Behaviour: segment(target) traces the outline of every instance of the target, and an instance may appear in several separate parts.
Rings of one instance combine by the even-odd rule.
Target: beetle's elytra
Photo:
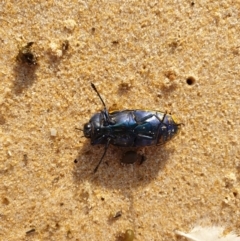
[[[84,124],[84,136],[91,139],[91,145],[101,144],[105,145],[104,152],[98,164],[94,170],[96,172],[103,159],[110,144],[117,146],[128,147],[139,147],[163,144],[170,140],[178,133],[181,124],[176,123],[171,115],[160,111],[134,110],[124,110],[111,112],[109,113],[103,100],[93,83],[91,83],[91,86],[100,99],[104,107],[102,111],[93,115],[88,123]]]

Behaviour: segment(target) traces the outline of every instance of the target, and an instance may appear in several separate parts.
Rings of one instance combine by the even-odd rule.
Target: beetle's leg
[[[97,172],[98,168],[100,165],[107,151],[111,138],[108,138],[107,142],[105,146],[104,152],[99,162],[95,168],[94,171],[95,174]]]
[[[138,125],[143,124],[146,120],[151,118],[154,117],[159,120],[160,123],[163,123],[164,119],[167,114],[168,113],[164,113],[164,115],[161,121],[158,116],[155,114],[150,114],[146,116],[139,120],[136,120],[136,121]]]
[[[166,126],[164,123],[163,124],[165,118],[167,114],[167,112],[165,112],[161,121],[156,115],[156,117],[160,122],[162,124]],[[160,130],[161,126],[159,125],[157,132],[158,134],[156,140],[156,145],[158,145],[159,136],[160,134]]]
[[[107,109],[105,109],[102,111],[101,112],[103,115],[103,124],[104,126],[108,126],[109,124],[113,124],[111,125],[115,124],[115,120],[114,122],[110,117],[108,112]]]
[[[139,120],[137,120],[135,119],[137,124],[139,125],[143,124],[146,120],[151,118],[152,117],[156,115],[150,114],[146,116]]]
[[[165,112],[163,117],[161,121],[161,123],[162,123],[165,124],[163,123],[165,118],[167,114],[167,112]]]
[[[103,111],[105,119],[107,119],[103,122],[105,122],[104,125],[112,124],[116,123],[112,121],[107,110],[107,109],[106,105],[101,96],[96,87],[92,82],[91,85],[91,86],[95,92],[96,92],[102,103],[104,107],[104,111]]]
[[[165,112],[163,118],[162,119],[158,119],[160,118],[156,115],[158,114],[150,114],[146,116],[139,120],[137,120],[135,119],[138,125],[143,124],[146,120],[151,118],[154,117],[159,120],[160,123],[164,123],[163,122],[167,114],[167,112]]]
[[[140,165],[144,162],[146,161],[146,157],[143,155],[141,155],[141,158]]]

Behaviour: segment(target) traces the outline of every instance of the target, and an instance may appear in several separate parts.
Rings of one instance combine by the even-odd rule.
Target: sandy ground
[[[232,1],[138,1],[109,1],[105,0],[73,1],[24,1],[1,1],[0,6],[0,75],[1,79],[0,94],[0,239],[5,241],[24,240],[91,240],[118,241],[127,229],[133,229],[136,240],[143,241],[186,240],[175,235],[174,230],[188,231],[195,225],[223,225],[227,231],[240,231],[240,154],[239,147],[240,125],[240,64],[240,4]],[[174,114],[183,125],[181,132],[176,138],[164,146],[141,148],[148,160],[141,165],[137,164],[121,166],[120,161],[124,152],[130,149],[110,146],[104,161],[96,174],[92,173],[104,150],[104,146],[92,146],[77,128],[82,128],[92,115],[103,108],[100,101],[89,85],[94,82],[110,110],[135,109],[153,109]],[[37,65],[29,65],[15,59],[28,42],[34,42],[30,50],[37,58]],[[123,215],[115,220],[110,219],[119,210]]]

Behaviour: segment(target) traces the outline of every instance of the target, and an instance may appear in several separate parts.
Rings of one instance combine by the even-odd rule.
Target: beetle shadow
[[[104,145],[99,145],[93,146],[87,141],[86,141],[75,160],[75,165],[73,171],[73,176],[74,182],[78,184],[87,180],[97,185],[110,189],[118,189],[125,190],[127,186],[133,188],[147,185],[154,179],[155,179],[164,168],[171,155],[175,150],[166,146],[168,145],[156,146],[151,146],[143,148],[138,148],[118,147],[110,145],[107,151],[107,153],[97,172],[94,174],[94,169],[97,165],[104,151]],[[139,152],[144,151],[144,155],[146,159],[141,165],[139,161],[132,164],[121,164],[121,160],[124,154],[130,150]]]
[[[14,66],[13,70],[14,74],[14,77],[13,90],[15,94],[21,94],[23,90],[31,86],[36,79],[37,77],[36,73],[35,73],[38,67],[39,67],[37,63],[37,65],[30,65],[22,63],[17,62]]]

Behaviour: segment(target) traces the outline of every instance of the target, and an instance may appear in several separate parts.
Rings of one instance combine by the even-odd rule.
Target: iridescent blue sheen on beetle
[[[96,172],[105,155],[109,145],[110,144],[123,147],[140,147],[163,144],[170,140],[178,133],[181,124],[176,123],[171,115],[158,111],[136,110],[129,110],[115,111],[109,113],[104,102],[101,97],[94,84],[90,84],[99,97],[105,108],[100,112],[93,115],[88,123],[84,124],[84,136],[91,139],[91,145],[101,144],[105,144],[105,150],[99,162],[94,171]]]

